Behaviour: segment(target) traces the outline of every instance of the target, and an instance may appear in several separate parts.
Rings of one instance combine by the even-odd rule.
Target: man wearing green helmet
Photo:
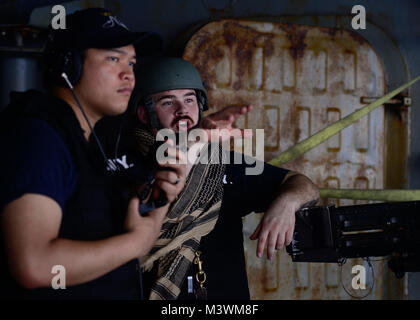
[[[293,235],[295,212],[302,207],[316,203],[319,196],[318,188],[303,175],[263,163],[264,171],[259,175],[246,175],[245,170],[249,161],[242,161],[242,164],[227,164],[221,158],[209,164],[195,163],[187,168],[188,177],[183,190],[168,212],[159,237],[149,255],[142,261],[143,273],[144,294],[151,299],[250,299],[245,265],[242,228],[242,217],[252,212],[265,212],[264,216],[250,239],[258,239],[257,256],[261,257],[267,244],[267,256],[271,260],[275,251],[290,243]],[[203,124],[202,113],[209,109],[209,101],[199,73],[192,64],[179,58],[160,58],[144,64],[140,67],[136,76],[137,84],[132,101],[135,106],[138,122],[135,131],[139,150],[144,157],[155,140],[156,133],[161,129],[171,129],[178,134],[182,131],[189,131]],[[232,117],[226,121],[229,125],[242,112],[238,109],[233,111],[226,109],[212,118],[218,120],[221,113]],[[205,119],[210,128],[216,126],[211,117]],[[232,156],[228,152],[221,152],[218,157],[225,155]],[[210,157],[215,156],[209,151]]]
[[[164,118],[163,113],[160,118],[157,113],[161,112],[162,108],[155,108],[155,103],[149,94],[161,93],[170,90],[192,89],[198,104],[198,110],[192,107],[191,112],[199,116],[193,121],[197,123],[198,118],[201,118],[203,111],[209,110],[209,104],[207,95],[199,74],[196,68],[191,64],[185,60],[173,58],[165,58],[156,63],[145,65],[142,71],[146,76],[139,76],[140,82],[138,86],[142,93],[147,93],[147,98],[144,102],[146,108],[140,108],[139,111],[148,111],[150,127],[160,129],[167,126],[161,126],[160,120]]]

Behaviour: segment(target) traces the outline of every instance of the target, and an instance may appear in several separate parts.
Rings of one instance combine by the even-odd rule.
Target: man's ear
[[[139,105],[141,106],[138,106],[137,111],[138,119],[145,124],[149,124],[149,119],[148,114],[145,107],[143,105]]]

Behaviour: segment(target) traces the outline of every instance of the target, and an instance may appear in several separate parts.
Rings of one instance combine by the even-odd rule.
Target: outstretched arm
[[[267,257],[271,260],[274,255],[274,250],[279,250],[285,245],[290,244],[293,238],[293,234],[295,222],[295,212],[304,207],[315,205],[319,199],[319,189],[309,178],[304,175],[294,172],[289,172],[280,186],[278,194],[269,207],[250,239],[254,240],[258,239],[257,252],[257,257],[262,257],[265,246],[267,245]]]
[[[202,118],[199,124],[199,127],[206,130],[211,141],[219,140],[219,138],[223,139],[226,137],[213,136],[215,135],[210,133],[212,129],[227,130],[230,134],[230,138],[236,139],[234,138],[244,137],[246,132],[242,129],[237,129],[232,127],[233,123],[241,116],[246,114],[253,110],[253,105],[239,106],[233,105],[235,106],[229,106],[207,116]]]

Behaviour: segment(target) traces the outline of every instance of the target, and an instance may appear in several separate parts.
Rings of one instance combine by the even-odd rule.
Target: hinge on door
[[[386,105],[404,106],[406,107],[410,106],[412,102],[411,97],[409,97],[405,94],[400,93],[393,98],[387,101],[385,104]],[[380,98],[381,97],[361,97],[360,99],[360,103],[363,104],[369,104]]]

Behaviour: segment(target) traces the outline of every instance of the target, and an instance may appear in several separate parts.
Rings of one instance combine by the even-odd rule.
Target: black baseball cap
[[[149,32],[133,32],[123,23],[107,9],[101,8],[87,8],[89,9],[80,10],[66,16],[66,29],[61,31],[60,29],[55,32],[54,38],[59,38],[53,42],[65,44],[70,47],[82,50],[90,48],[117,48],[131,44],[135,47],[137,56],[152,56],[160,54],[163,48],[162,38],[157,33]]]

